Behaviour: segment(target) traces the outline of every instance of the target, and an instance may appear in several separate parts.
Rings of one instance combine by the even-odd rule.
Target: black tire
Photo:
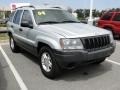
[[[102,58],[97,60],[92,64],[100,64],[105,61],[106,58]]]
[[[12,51],[12,52],[16,53],[19,52],[19,48],[16,43],[12,35],[10,35],[9,38],[10,47]],[[13,47],[12,45],[13,43]]]
[[[52,50],[48,47],[45,46],[41,48],[39,52],[39,53],[40,67],[43,74],[48,78],[53,79],[57,77],[61,74],[61,71],[54,57]],[[42,56],[44,53],[48,53],[51,59],[50,60],[52,64],[52,67],[50,71],[49,72],[45,71],[44,67],[43,69],[42,60]]]

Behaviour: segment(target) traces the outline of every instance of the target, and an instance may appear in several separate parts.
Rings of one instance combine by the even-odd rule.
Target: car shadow
[[[61,76],[53,80],[57,81],[62,80],[70,82],[68,81],[74,81],[87,80],[91,78],[94,78],[104,74],[110,71],[111,71],[112,67],[112,64],[108,62],[104,62],[98,65],[93,65],[95,64],[89,65],[81,66],[78,68],[71,70],[64,70],[61,75]],[[22,56],[23,55],[28,58],[33,62],[39,65],[39,61],[38,58],[23,50],[22,52]]]
[[[116,40],[120,41],[120,37],[114,37],[114,40]]]
[[[37,57],[26,51],[22,49],[21,52],[22,55],[28,58],[33,62],[34,62],[34,63],[39,65],[39,62],[38,57]]]
[[[97,77],[106,73],[112,70],[112,64],[107,62],[104,62],[99,65],[95,65],[91,64],[92,65],[81,66],[78,68],[72,70],[66,71],[63,72],[62,76],[55,80],[60,80],[69,81],[67,82],[71,81],[75,81],[86,80]]]
[[[7,86],[7,79],[6,81],[4,73],[3,69],[7,67],[6,66],[2,66],[0,62],[0,90],[6,90]]]

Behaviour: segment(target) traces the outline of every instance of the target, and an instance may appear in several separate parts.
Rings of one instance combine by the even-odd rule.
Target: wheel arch
[[[41,42],[39,41],[37,45],[37,53],[39,53],[39,50],[44,46],[46,46],[50,48],[51,49],[53,48],[49,45],[43,42]]]

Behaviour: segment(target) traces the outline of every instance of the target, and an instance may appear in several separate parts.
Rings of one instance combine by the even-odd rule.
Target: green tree
[[[84,18],[83,9],[78,9],[75,11],[78,15],[79,20],[80,19]]]
[[[4,15],[3,12],[0,12],[0,19],[2,19]]]

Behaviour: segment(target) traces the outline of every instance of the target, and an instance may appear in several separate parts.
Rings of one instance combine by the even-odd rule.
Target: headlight
[[[64,49],[83,49],[83,45],[80,39],[60,39],[60,44],[63,50]]]

